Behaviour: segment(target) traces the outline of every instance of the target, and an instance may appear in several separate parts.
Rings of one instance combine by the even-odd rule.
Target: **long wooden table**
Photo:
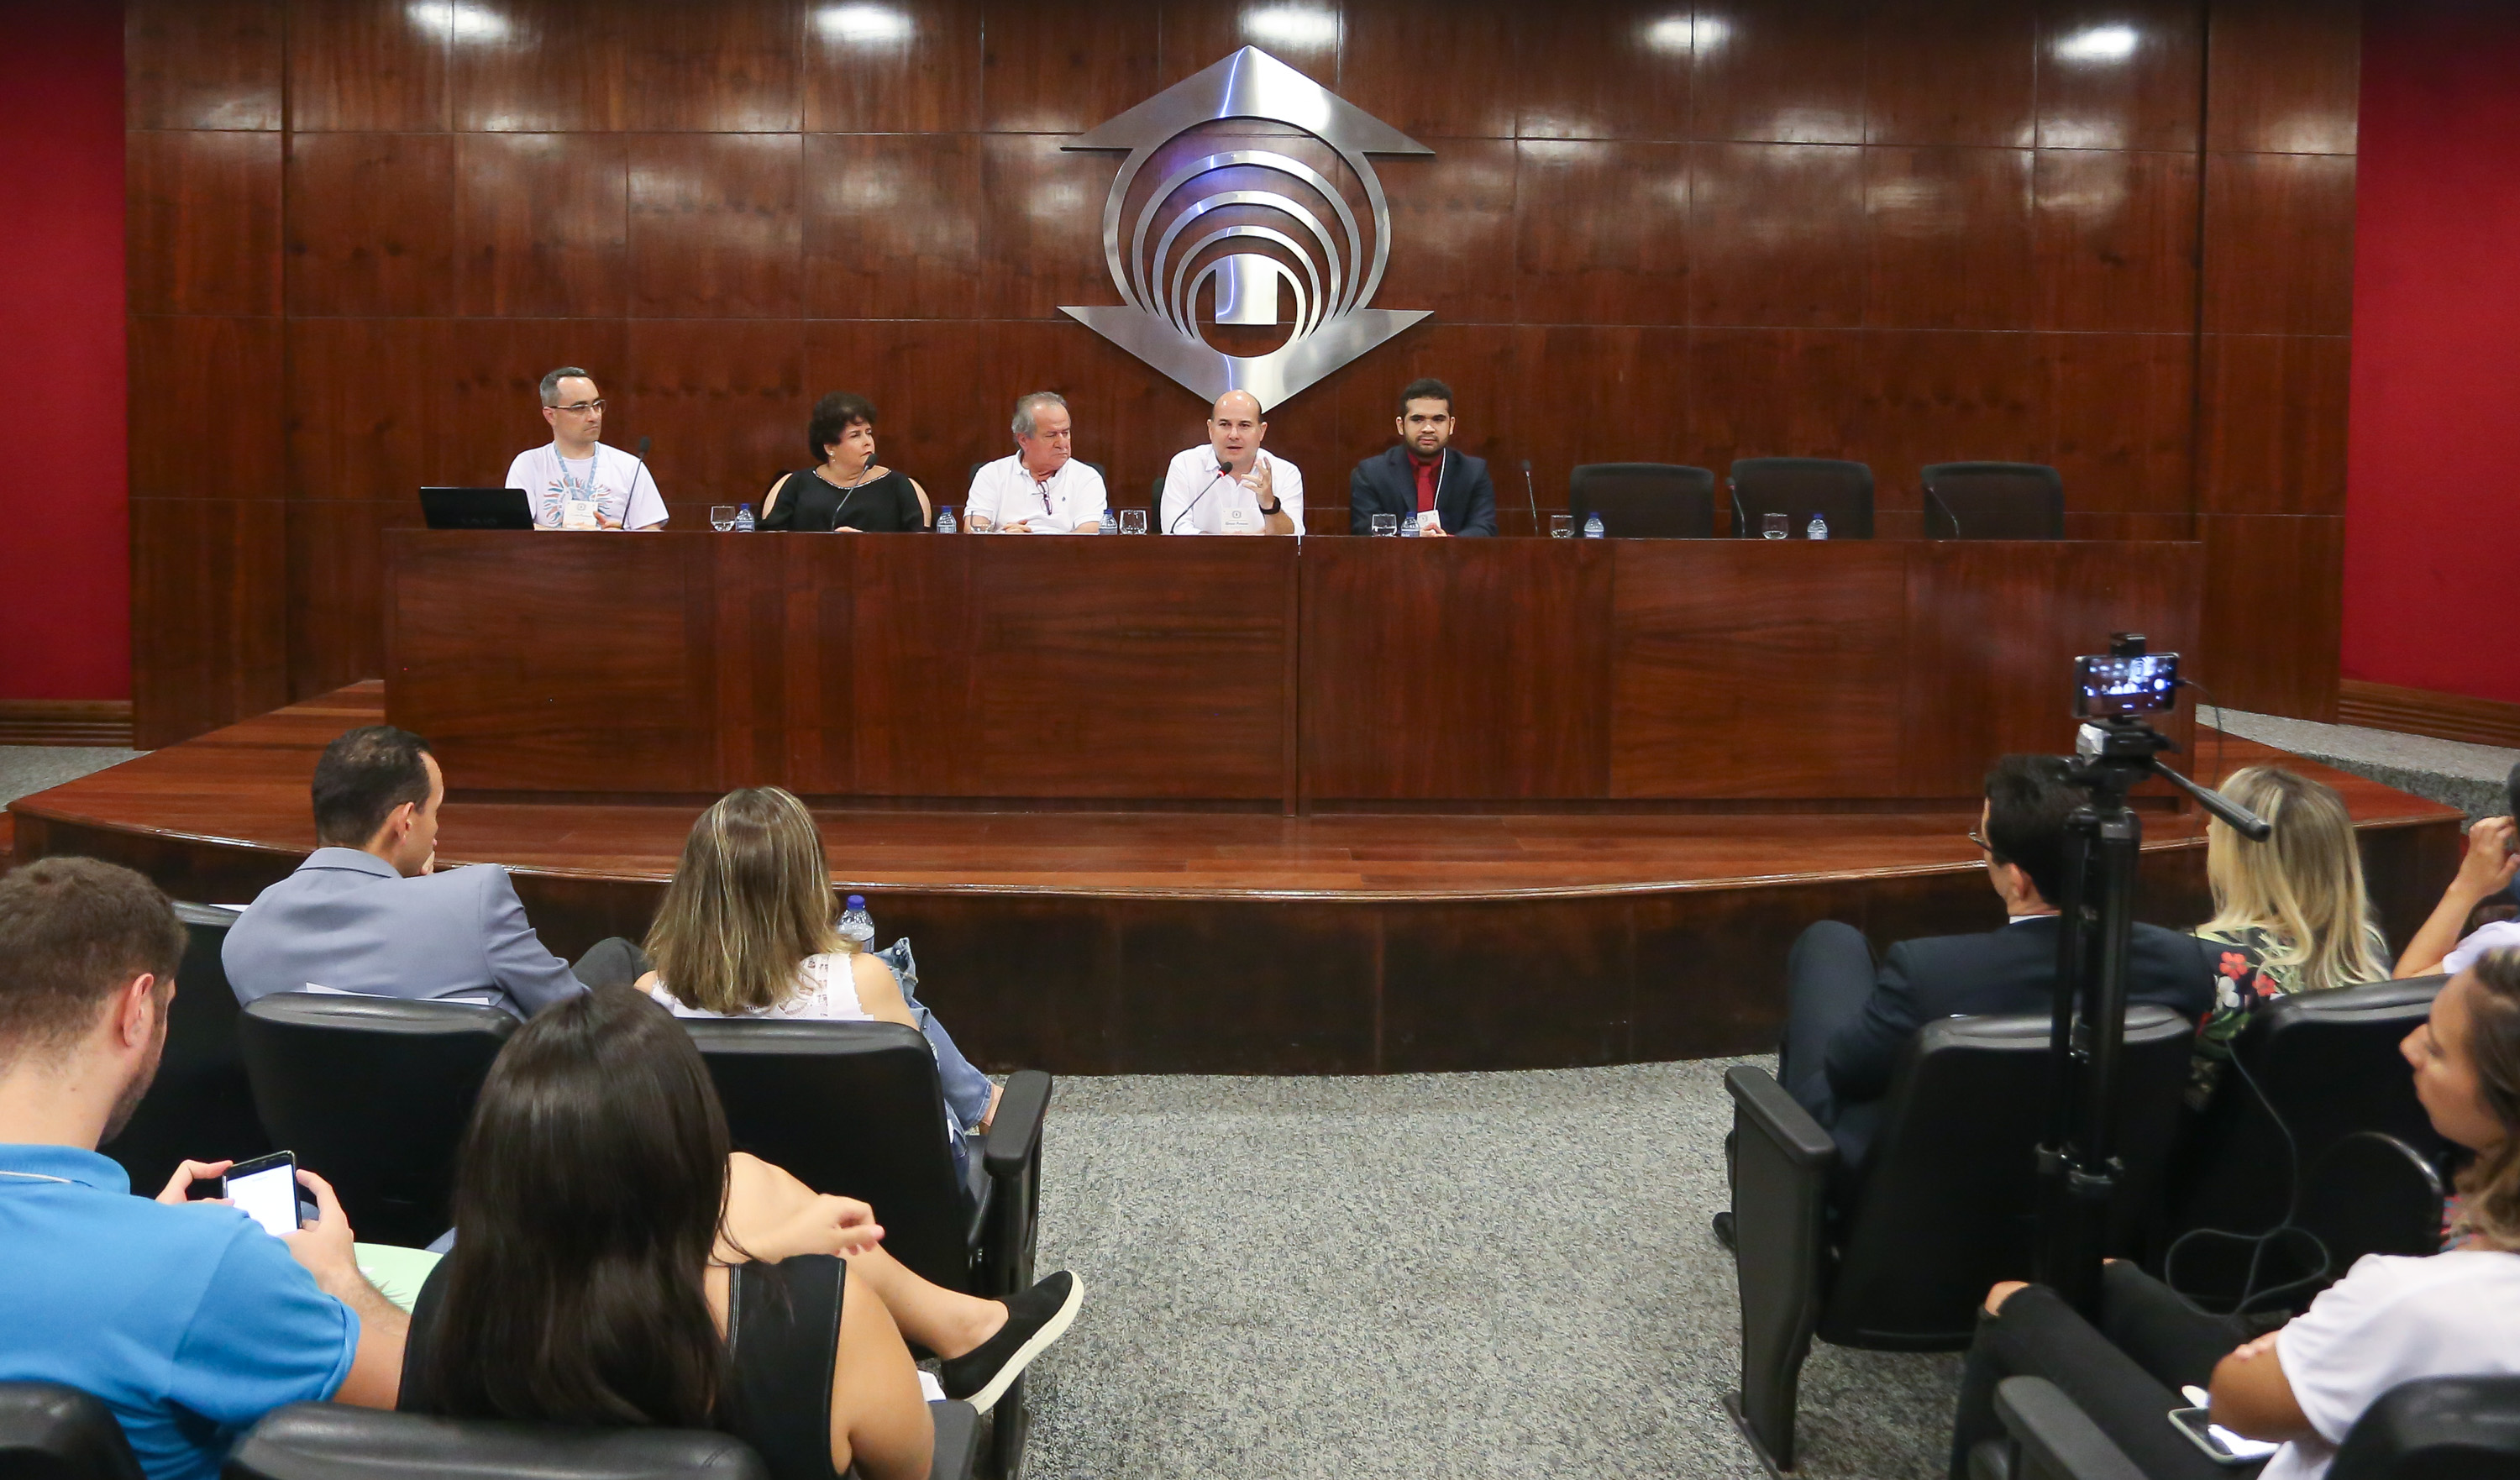
[[[430,738],[459,790],[582,796],[698,796],[771,782],[819,799],[895,806],[1127,807],[1269,810],[1712,810],[1966,799],[1992,755],[2070,746],[2069,659],[2129,629],[2191,653],[2199,628],[2203,550],[2195,543],[1284,539],[748,537],[701,532],[631,536],[416,531],[388,533],[387,717]]]

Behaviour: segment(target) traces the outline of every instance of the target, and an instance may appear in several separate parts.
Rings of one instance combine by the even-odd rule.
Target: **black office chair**
[[[731,1436],[717,1432],[646,1428],[585,1428],[517,1421],[444,1418],[321,1403],[300,1403],[281,1408],[263,1417],[234,1449],[223,1472],[231,1480],[413,1480],[443,1475],[534,1476],[549,1480],[665,1480],[669,1477],[710,1477],[714,1480],[770,1480],[769,1470],[753,1450]]]
[[[475,1099],[495,1056],[519,1024],[502,1009],[474,1004],[308,993],[282,993],[260,998],[247,1007],[240,1024],[244,1054],[256,1104],[275,1141],[333,1185],[357,1235],[368,1242],[424,1246],[448,1230],[455,1156]]]
[[[1731,493],[1735,537],[1760,538],[1762,516],[1778,512],[1787,516],[1793,538],[1801,538],[1814,512],[1823,516],[1830,538],[1873,538],[1874,480],[1870,468],[1863,463],[1821,458],[1766,457],[1734,460],[1727,482]]]
[[[1764,1070],[1737,1066],[1725,1075],[1735,1107],[1733,1203],[1742,1343],[1741,1389],[1725,1400],[1748,1439],[1778,1470],[1792,1468],[1799,1373],[1813,1337],[1851,1347],[1903,1352],[1966,1348],[1985,1293],[1998,1280],[2030,1277],[2036,1192],[2034,1157],[2050,1072],[2048,1015],[2044,1013],[1945,1019],[1924,1025],[1902,1054],[1867,1162],[1851,1180],[1838,1178],[1838,1153],[1829,1134]],[[2180,1112],[2194,1026],[2167,1008],[2145,1005],[2127,1009],[2116,1145],[2124,1164],[2112,1246],[2132,1248],[2154,1194]]]
[[[2384,1394],[2355,1423],[2326,1470],[2327,1480],[2520,1480],[2520,1376],[2445,1376],[2408,1381]],[[2015,1376],[1999,1383],[1995,1405],[2012,1446],[1990,1440],[1971,1453],[1971,1472],[1975,1480],[2147,1480],[2142,1471],[2055,1385],[2043,1377]]]
[[[1576,528],[1583,529],[1588,516],[1598,512],[1609,537],[1710,538],[1713,534],[1714,504],[1712,471],[1697,467],[1644,463],[1584,464],[1573,469],[1568,487],[1569,511]]]
[[[0,1381],[0,1475],[17,1480],[142,1480],[142,1472],[125,1435],[109,1408],[100,1399],[80,1389],[50,1381]]]
[[[1012,1295],[1032,1283],[1038,1223],[1041,1131],[1054,1081],[1049,1074],[1027,1069],[1008,1078],[986,1142],[972,1155],[968,1182],[959,1186],[946,1137],[946,1110],[933,1052],[919,1031],[899,1024],[873,1022],[688,1019],[718,1091],[735,1146],[787,1170],[817,1190],[869,1202],[885,1231],[884,1246],[902,1264],[937,1285],[995,1299]],[[989,1472],[1012,1473],[1029,1424],[1021,1377],[993,1410]]]
[[[154,1196],[184,1159],[246,1159],[274,1149],[255,1109],[238,1040],[239,1004],[224,972],[220,954],[229,928],[241,911],[179,902],[175,908],[188,936],[158,1068],[144,1098],[120,1135],[100,1149],[124,1167],[135,1192]]]
[[[2059,540],[2065,538],[2063,491],[2058,471],[2046,465],[1993,462],[1963,462],[1929,465],[1919,473],[1925,508],[1925,535],[1932,539]]]

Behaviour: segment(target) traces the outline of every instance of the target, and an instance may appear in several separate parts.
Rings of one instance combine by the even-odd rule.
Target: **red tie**
[[[1419,461],[1413,456],[1416,473],[1417,512],[1421,515],[1433,512],[1436,506],[1437,477],[1440,467],[1440,456],[1434,461]]]

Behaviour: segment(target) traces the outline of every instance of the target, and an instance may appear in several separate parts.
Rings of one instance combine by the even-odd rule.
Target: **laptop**
[[[419,491],[427,527],[433,529],[532,529],[533,521],[528,495],[523,489],[472,487],[422,487]]]

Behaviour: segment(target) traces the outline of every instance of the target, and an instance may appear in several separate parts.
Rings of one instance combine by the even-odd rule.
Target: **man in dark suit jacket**
[[[1402,444],[1358,464],[1351,476],[1351,534],[1369,535],[1373,514],[1418,515],[1420,535],[1495,536],[1497,532],[1494,492],[1485,462],[1448,448],[1455,426],[1452,390],[1441,380],[1419,379],[1404,389],[1396,425]]]
[[[1899,1054],[1924,1022],[1947,1016],[2049,1011],[2062,922],[2049,900],[2061,891],[2067,851],[2066,820],[2085,796],[2067,782],[2064,762],[2054,756],[2003,756],[1988,776],[1980,830],[1970,835],[1986,854],[1989,878],[2011,921],[1994,932],[1909,940],[1893,946],[1876,970],[1864,936],[1842,921],[1817,921],[1798,938],[1788,959],[1789,1020],[1779,1058],[1779,1079],[1789,1094],[1830,1131],[1849,1169],[1860,1164],[1868,1148]],[[2206,1013],[2214,998],[2213,972],[2192,936],[2137,923],[2128,960],[2128,1002],[2163,1005],[2192,1018]]]

